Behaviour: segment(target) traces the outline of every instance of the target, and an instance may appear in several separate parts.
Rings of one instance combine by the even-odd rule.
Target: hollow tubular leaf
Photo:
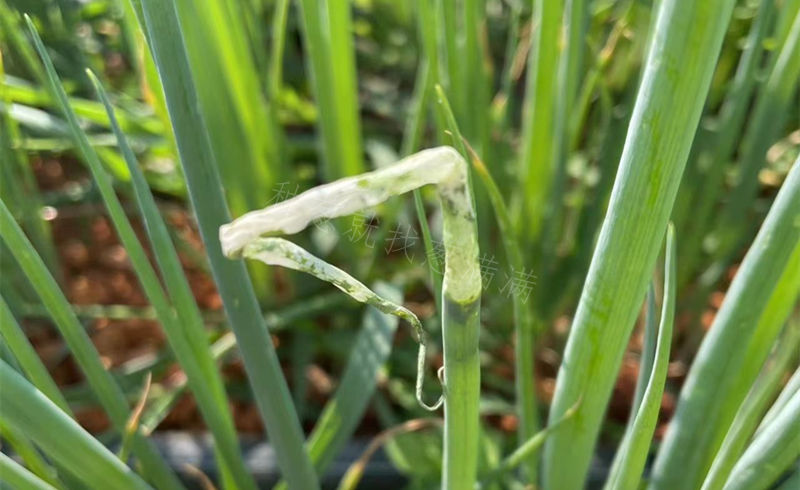
[[[14,220],[4,202],[0,199],[0,234],[48,311],[101,405],[108,415],[116,431],[121,434],[130,414],[126,397],[111,375],[102,364],[100,356],[83,327],[74,314],[68,301],[36,251],[19,226]],[[169,469],[152,443],[138,434],[133,441],[133,450],[143,465],[146,475],[162,488],[181,488],[176,476]]]
[[[0,435],[8,444],[9,449],[13,450],[19,458],[34,475],[55,487],[61,489],[65,488],[65,484],[59,481],[59,477],[64,477],[63,473],[59,472],[46,461],[41,453],[27,435],[23,433],[21,429],[12,427],[0,417]]]
[[[319,123],[323,144],[323,174],[329,179],[360,173],[364,167],[360,151],[361,141],[359,116],[357,112],[357,89],[355,79],[355,63],[350,47],[352,43],[351,33],[345,31],[351,22],[348,2],[344,0],[330,0],[323,2],[312,0],[298,0],[310,76],[316,101],[319,108]],[[333,66],[333,61],[343,59],[343,65]],[[336,19],[338,25],[332,25]]]
[[[769,488],[800,456],[800,392],[796,392],[772,422],[753,441],[733,468],[724,488],[728,490],[759,490]]]
[[[787,120],[794,110],[796,114],[796,104],[790,111],[783,108],[791,107],[800,76],[800,10],[795,15],[790,32],[768,77],[763,90],[755,102],[747,130],[743,136],[741,151],[741,167],[738,172],[739,177],[723,210],[718,225],[721,243],[721,250],[717,252],[720,256],[726,256],[734,245],[745,221],[741,219],[758,195],[758,174],[765,163],[768,149],[779,137]]]
[[[628,339],[647,288],[648,278],[655,262],[703,106],[733,7],[734,0],[700,0],[690,1],[662,0],[631,120],[609,206],[597,243],[557,379],[550,420],[557,420],[583,394],[583,401],[576,415],[546,442],[544,470],[546,488],[575,489],[583,485],[604,413]]]
[[[88,486],[112,489],[146,489],[150,488],[140,477],[127,467],[100,443],[46,397],[3,361],[0,361],[0,402],[3,408],[0,416],[8,423],[23,430],[54,460],[68,468]]]
[[[526,298],[521,294],[513,294],[512,303],[514,320],[515,374],[516,409],[519,420],[519,427],[517,434],[519,441],[528,441],[539,433],[540,424],[538,415],[535,390],[536,386],[534,361],[535,343],[534,318],[530,305],[526,305]],[[470,151],[472,161],[475,172],[483,183],[495,214],[504,249],[511,268],[515,271],[523,271],[525,267],[518,236],[510,213],[503,198],[502,193],[489,171],[475,152]],[[528,481],[536,481],[539,462],[539,447],[545,442],[543,437],[541,443],[525,453],[527,459],[525,468]]]
[[[14,356],[21,366],[24,373],[38,389],[67,414],[71,414],[69,405],[45,366],[28,339],[23,330],[12,314],[9,306],[0,295],[0,337],[6,342]]]
[[[539,449],[544,443],[549,435],[554,431],[558,430],[559,426],[575,414],[579,401],[575,406],[569,409],[561,419],[539,431],[529,438],[502,460],[498,466],[488,475],[487,480],[491,480],[508,473],[538,453]]]
[[[538,0],[533,3],[533,21],[536,26],[529,56],[529,64],[524,105],[523,136],[523,148],[520,160],[520,174],[524,180],[525,198],[522,204],[520,218],[524,221],[527,238],[537,238],[550,193],[551,183],[561,142],[560,131],[563,127],[556,112],[556,104],[560,103],[560,96],[556,96],[559,76],[560,39],[562,35],[562,16],[564,12],[564,0]]]
[[[29,471],[12,459],[3,453],[0,453],[0,473],[3,477],[3,481],[7,484],[18,490],[55,490],[55,488]]]
[[[153,252],[162,272],[164,283],[174,303],[177,316],[170,314],[162,326],[178,361],[186,374],[202,415],[215,439],[215,449],[220,457],[220,464],[226,467],[241,488],[254,488],[254,483],[248,473],[241,456],[238,439],[229,410],[223,381],[209,350],[203,320],[166,227],[160,215],[141,169],[117,121],[112,107],[105,92],[96,77],[89,71],[89,75],[106,110],[120,149],[129,169],[137,202],[153,247]],[[150,297],[160,294],[165,297],[156,299],[154,305],[166,300],[164,292],[161,287],[152,287],[147,290]],[[143,267],[150,267],[140,262],[137,266],[137,272]],[[163,319],[166,315],[162,313],[158,316]]]
[[[351,9],[355,5],[349,0],[326,0],[328,25],[326,30],[330,52],[330,66],[333,85],[319,87],[331,93],[336,112],[335,133],[334,137],[340,140],[342,154],[335,157],[341,165],[341,176],[353,175],[363,172],[364,166],[362,155],[361,127],[359,110],[358,89]]]
[[[355,341],[346,367],[342,376],[340,385],[331,401],[326,404],[317,424],[309,437],[308,445],[311,456],[320,473],[324,473],[347,440],[355,430],[365,411],[377,384],[379,371],[387,360],[391,351],[392,339],[399,323],[397,319],[379,313],[380,310],[368,309],[364,315],[363,326]],[[388,298],[393,303],[402,302],[402,295],[398,289],[386,283],[378,283],[374,290],[382,297]]]
[[[791,377],[784,387],[783,390],[774,402],[763,418],[756,432],[757,435],[765,429],[789,401],[796,392],[800,392],[800,368],[798,368]]]
[[[664,287],[664,297],[662,305],[661,317],[655,351],[648,380],[640,403],[634,406],[636,414],[617,451],[610,475],[606,483],[606,488],[617,490],[634,490],[638,487],[648,454],[661,405],[669,360],[675,311],[677,270],[675,257],[676,251],[674,227],[670,225],[667,234]]]
[[[744,259],[700,348],[683,387],[674,420],[667,432],[655,463],[653,488],[660,489],[690,487],[699,485],[724,437],[745,394],[737,386],[750,342],[756,332],[759,322],[800,238],[800,164],[797,160],[790,171],[757,236]]]
[[[759,64],[762,59],[763,47],[763,40],[767,34],[771,19],[776,6],[775,2],[767,1],[760,4],[755,18],[752,24],[730,88],[720,109],[718,118],[719,129],[714,138],[716,143],[706,152],[711,153],[709,167],[697,178],[684,180],[673,215],[676,225],[682,231],[681,248],[678,256],[682,263],[680,285],[685,283],[684,276],[693,272],[697,261],[702,255],[701,251],[702,240],[709,229],[709,220],[713,215],[714,208],[723,189],[726,165],[729,163],[739,141],[739,137],[746,120],[747,112],[756,86]],[[695,146],[700,143],[696,139]]]
[[[639,372],[633,399],[631,412],[626,431],[630,428],[636,417],[650,377],[655,357],[658,332],[656,321],[656,303],[654,285],[650,285],[645,302],[645,319],[644,332],[642,344],[642,352],[640,357]]]
[[[254,484],[249,476],[239,453],[238,443],[230,416],[226,420],[227,404],[223,386],[216,367],[207,352],[206,337],[199,312],[192,317],[182,314],[179,321],[139,240],[113,188],[112,182],[103,168],[98,155],[91,146],[84,131],[80,127],[76,115],[70,105],[62,85],[37,33],[30,27],[35,43],[44,64],[50,90],[67,120],[71,136],[79,150],[80,155],[89,168],[103,200],[115,229],[127,253],[144,292],[154,309],[170,344],[179,361],[192,379],[191,384],[198,398],[200,409],[215,436],[224,460],[223,468],[230,471],[241,488],[253,488]],[[108,102],[104,99],[104,107],[108,112],[111,124],[116,133],[127,163],[126,172],[131,167],[140,172],[131,150],[127,145]],[[183,276],[183,269],[178,267],[165,276],[166,282],[173,286]],[[187,302],[194,302],[187,284],[181,300],[181,314],[186,310]],[[156,254],[160,259],[168,252],[162,240]],[[137,187],[146,186],[144,179],[140,174]],[[152,231],[154,216],[147,223]],[[98,87],[97,79],[90,76]]]
[[[793,360],[800,345],[800,322],[787,325],[786,333],[776,343],[776,350],[770,362],[753,385],[748,395],[737,414],[704,481],[702,490],[718,490],[722,488],[732,469],[758,425],[770,403],[774,398],[779,389],[787,368]]]
[[[283,162],[279,152],[282,137],[279,127],[274,120],[274,113],[262,94],[258,71],[248,42],[245,19],[230,7],[236,3],[216,0],[173,0],[180,19],[182,36],[192,71],[200,112],[209,130],[208,136],[215,159],[219,164],[219,173],[226,187],[228,201],[234,213],[242,213],[262,203],[267,193],[281,178]],[[236,165],[226,164],[235,160]]]
[[[303,445],[303,435],[287,384],[282,374],[273,343],[265,326],[253,287],[243,264],[229,261],[222,255],[218,238],[219,226],[231,220],[223,193],[215,159],[207,133],[207,127],[198,112],[198,101],[176,11],[173,3],[156,0],[142,0],[142,10],[151,50],[162,82],[189,193],[217,287],[232,328],[235,334],[258,407],[276,450],[278,465],[291,487],[304,490],[317,488],[319,484],[312,465]]]

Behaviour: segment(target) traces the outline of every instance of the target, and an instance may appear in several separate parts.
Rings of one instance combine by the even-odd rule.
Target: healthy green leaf
[[[206,134],[226,190],[227,201],[236,215],[263,204],[276,183],[283,177],[283,160],[280,151],[281,131],[275,120],[275,115],[262,93],[262,87],[246,34],[245,21],[239,13],[232,9],[233,3],[217,0],[179,0],[174,2],[181,28],[174,34],[182,37],[201,114],[208,130]]]
[[[3,477],[4,483],[13,486],[14,489],[21,490],[55,490],[55,488],[26,469],[9,457],[0,452],[0,473]]]
[[[170,314],[163,313],[159,314],[164,330],[180,364],[186,373],[201,412],[215,438],[215,448],[221,455],[221,464],[226,465],[241,488],[254,488],[254,484],[246,469],[240,452],[238,439],[229,410],[227,397],[220,373],[209,351],[203,320],[166,227],[133,153],[117,121],[113,110],[105,92],[96,77],[88,73],[104,106],[131,175],[137,203],[144,220],[165,285],[174,303],[177,319]],[[145,287],[149,297],[158,296],[154,304],[166,303],[165,292],[154,284],[150,288]],[[136,268],[140,275],[155,275],[147,264],[137,263]],[[168,308],[167,304],[159,306],[157,310]]]
[[[684,180],[673,214],[673,218],[679,230],[686,230],[682,236],[679,258],[682,265],[679,271],[681,275],[680,284],[684,284],[702,256],[702,240],[710,229],[709,221],[713,216],[714,207],[723,189],[726,166],[730,161],[739,141],[739,137],[745,122],[749,106],[756,88],[759,63],[762,59],[764,40],[776,7],[775,2],[760,2],[756,16],[752,24],[730,88],[720,109],[717,133],[713,145],[696,159],[695,166],[700,166],[707,157],[710,161],[708,167],[699,178]]]
[[[4,362],[0,360],[0,384],[3,388],[0,392],[0,404],[3,408],[0,416],[8,423],[25,431],[50,457],[69,468],[89,486],[122,490],[150,488],[147,484],[66,414]]]
[[[661,0],[657,20],[611,198],[572,326],[556,385],[549,420],[558,420],[582,395],[583,401],[574,417],[546,442],[544,470],[545,486],[549,488],[580,488],[584,482],[604,413],[628,339],[647,288],[648,277],[654,265],[677,191],[734,3],[730,0],[705,0],[687,1]]]
[[[58,477],[64,474],[57,474],[55,469],[46,462],[39,450],[35,447],[33,443],[19,428],[15,428],[4,422],[0,416],[0,434],[8,444],[8,445],[18,456],[32,473],[49,484],[60,489],[65,488],[65,485],[59,481]]]
[[[272,341],[265,326],[252,285],[243,264],[227,260],[222,254],[218,236],[219,227],[230,220],[219,177],[215,158],[203,118],[198,113],[199,104],[176,11],[172,3],[153,0],[142,0],[142,9],[151,49],[161,78],[191,200],[218,290],[237,340],[256,401],[276,452],[279,466],[290,487],[304,490],[318,488],[318,482],[309,458],[303,446],[302,430],[292,404],[290,392],[281,371]]]
[[[732,422],[735,412],[730,407],[737,407],[744,396],[737,385],[749,347],[767,305],[800,239],[800,163],[796,160],[755,240],[748,251],[702,344],[685,382],[674,418],[662,444],[654,469],[654,489],[699,485]]]
[[[20,325],[18,324],[5,300],[0,295],[0,335],[7,344],[22,368],[29,380],[57,406],[66,413],[72,415],[68,404],[28,339]]]
[[[529,57],[522,133],[524,137],[522,151],[519,162],[519,174],[524,183],[524,199],[519,204],[517,219],[520,228],[525,230],[526,238],[531,239],[537,238],[551,194],[550,189],[560,153],[561,136],[558,132],[563,129],[563,124],[559,125],[557,121],[560,116],[555,110],[560,91],[556,91],[559,73],[560,39],[562,35],[562,17],[564,10],[564,0],[534,2],[533,22],[538,26],[533,32],[532,46]]]
[[[648,455],[661,406],[670,353],[675,312],[676,292],[676,251],[674,226],[670,225],[667,232],[665,258],[664,294],[655,350],[647,383],[640,402],[634,406],[636,414],[617,451],[606,485],[607,489],[635,490],[638,488]]]
[[[732,423],[708,473],[703,484],[702,490],[718,490],[722,488],[737,460],[741,455],[764,413],[778,391],[786,371],[796,354],[800,345],[800,321],[787,326],[785,334],[777,342],[775,352],[761,374],[756,380]]]
[[[716,239],[720,241],[720,248],[716,253],[718,257],[724,257],[731,253],[731,249],[736,245],[738,235],[742,233],[743,227],[742,216],[746,216],[746,211],[756,198],[758,191],[758,172],[764,166],[767,151],[779,136],[791,112],[783,109],[790,106],[800,79],[800,56],[796,56],[800,49],[800,11],[797,11],[790,33],[780,51],[777,61],[769,75],[763,90],[757,99],[750,115],[748,128],[743,137],[740,151],[742,164],[738,174],[738,178],[718,222]]]
[[[129,411],[125,395],[102,363],[100,356],[83,327],[73,313],[68,302],[42,260],[11,215],[5,204],[0,199],[0,234],[44,304],[97,397],[101,405],[109,416],[116,431],[121,434],[128,418]],[[167,466],[151,443],[139,435],[135,439],[133,445],[134,452],[144,466],[145,474],[162,488],[169,489],[181,488],[177,478]]]
[[[800,369],[796,369],[794,373],[784,387],[782,392],[779,395],[763,418],[756,432],[757,435],[762,432],[775,418],[788,403],[795,393],[800,392]]]
[[[796,392],[772,422],[753,441],[733,468],[724,488],[728,490],[753,490],[768,489],[800,456],[800,392]]]
[[[355,80],[355,64],[351,47],[353,42],[348,27],[351,23],[349,10],[350,6],[348,0],[330,0],[323,2],[312,0],[297,0],[301,16],[308,68],[320,117],[319,124],[323,142],[323,175],[329,180],[348,175],[360,174],[364,169],[361,154],[361,139],[357,100],[357,88]],[[336,59],[336,68],[332,63]]]

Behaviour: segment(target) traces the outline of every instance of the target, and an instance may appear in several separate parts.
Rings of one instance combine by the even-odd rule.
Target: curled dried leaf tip
[[[476,300],[480,296],[481,286],[475,214],[468,186],[468,164],[457,151],[446,146],[422,151],[382,169],[315,187],[283,202],[247,214],[220,228],[220,239],[223,253],[230,258],[244,257],[308,273],[332,284],[358,301],[374,306],[381,311],[405,319],[413,326],[419,346],[416,395],[420,404],[428,410],[435,410],[442,405],[444,395],[432,405],[422,401],[422,384],[426,354],[424,330],[419,320],[412,312],[381,297],[344,271],[326,262],[293,243],[276,236],[298,233],[314,222],[354,214],[379,204],[390,198],[429,184],[436,185],[442,206],[445,261],[443,293],[451,302],[464,303]]]

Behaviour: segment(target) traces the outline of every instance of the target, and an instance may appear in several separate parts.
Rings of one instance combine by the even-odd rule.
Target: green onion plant
[[[800,0],[467,0],[367,1],[0,0],[0,486],[20,489],[190,488],[189,471],[169,465],[153,438],[181,397],[192,397],[213,446],[213,467],[198,469],[213,488],[251,489],[263,486],[242,450],[233,404],[253,403],[279,471],[274,488],[297,490],[363,485],[378,446],[413,488],[654,489],[795,489],[800,472]],[[82,236],[83,214],[107,216],[145,304],[77,304],[69,295],[76,268],[59,255],[66,237]],[[93,340],[93,320],[154,320],[166,339],[151,356],[109,368]],[[212,312],[195,296],[192,279],[199,274],[212,282],[221,306]],[[345,472],[335,463],[352,441],[365,434],[374,439]],[[87,408],[108,418],[108,429],[94,434],[80,425]],[[69,358],[80,378],[67,385],[55,371]],[[33,324],[55,339],[58,349],[40,349]],[[173,211],[190,215],[188,236],[169,221]],[[229,376],[232,361],[243,368],[245,383]]]

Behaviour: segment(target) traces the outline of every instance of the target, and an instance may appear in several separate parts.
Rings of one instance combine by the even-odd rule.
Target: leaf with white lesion
[[[332,284],[357,301],[373,306],[383,313],[396,316],[409,322],[412,326],[419,344],[416,395],[418,402],[425,408],[432,411],[438,409],[443,402],[443,395],[432,405],[425,403],[422,396],[426,351],[425,332],[417,316],[409,310],[378,295],[362,283],[342,270],[326,262],[293,243],[281,238],[268,237],[255,239],[243,247],[241,253],[244,258],[255,259],[270,265],[275,265],[307,273]]]
[[[414,328],[419,344],[417,386],[416,392],[419,403],[431,411],[442,405],[443,397],[431,406],[422,401],[422,380],[424,376],[425,346],[423,329],[417,317],[407,309],[383,299],[347,273],[321,260],[295,244],[275,236],[298,233],[314,222],[355,214],[397,196],[430,184],[435,184],[442,205],[445,264],[442,293],[450,302],[468,304],[479,299],[481,291],[481,279],[474,208],[468,186],[468,166],[463,157],[453,148],[445,146],[421,151],[387,167],[315,187],[289,199],[260,210],[250,212],[228,224],[221,226],[219,232],[223,253],[230,258],[244,257],[305,272],[333,284],[356,300],[376,307],[381,311],[407,320]]]

